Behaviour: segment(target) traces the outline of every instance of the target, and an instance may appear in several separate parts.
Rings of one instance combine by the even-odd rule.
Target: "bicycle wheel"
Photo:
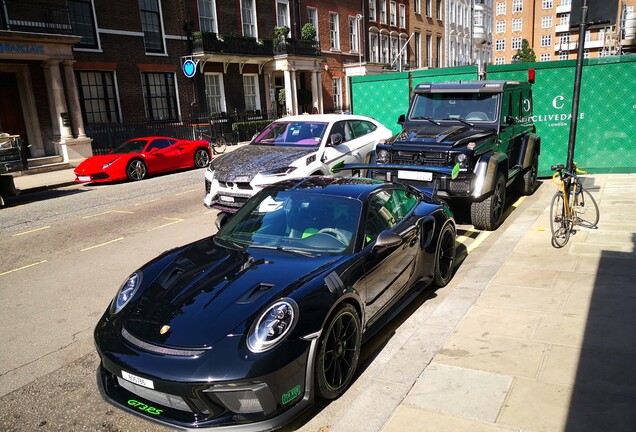
[[[581,189],[575,196],[573,209],[576,223],[581,227],[590,228],[596,228],[600,217],[600,214],[598,206],[594,198],[585,188],[581,187]]]
[[[553,196],[550,209],[550,225],[552,236],[552,245],[556,248],[560,248],[565,246],[569,240],[571,229],[570,222],[566,216],[566,210],[564,206],[563,193],[560,191]]]
[[[212,147],[215,154],[222,154],[226,150],[227,144],[225,139],[223,136],[219,136],[215,139],[214,144],[214,146]]]

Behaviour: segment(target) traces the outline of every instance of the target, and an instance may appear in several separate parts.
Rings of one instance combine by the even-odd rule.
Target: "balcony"
[[[569,24],[564,24],[562,25],[557,25],[555,28],[555,33],[558,33],[569,32]]]
[[[72,35],[73,31],[70,20],[68,7],[59,6],[53,6],[49,4],[19,0],[3,0],[4,7],[0,7],[0,30],[65,35]]]
[[[556,7],[556,13],[558,14],[569,13],[571,10],[571,5],[561,5]]]
[[[192,49],[192,54],[224,54],[230,56],[240,55],[270,57],[274,55],[291,55],[316,56],[320,54],[320,49],[317,41],[309,41],[294,39],[285,39],[281,41],[269,39],[259,39],[234,35],[217,35],[216,33],[202,32],[193,32]]]

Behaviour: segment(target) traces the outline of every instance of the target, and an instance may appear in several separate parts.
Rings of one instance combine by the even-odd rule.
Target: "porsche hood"
[[[300,148],[294,147],[280,147],[264,145],[254,145],[250,144],[234,151],[223,155],[215,159],[211,165],[215,172],[215,177],[222,181],[235,181],[248,182],[252,180],[257,173],[288,167],[292,163],[301,157],[306,156],[317,151],[317,147]]]
[[[149,342],[177,348],[208,347],[230,334],[240,335],[247,331],[253,320],[265,307],[278,298],[286,296],[294,289],[303,285],[331,265],[338,257],[303,257],[284,252],[273,252],[269,250],[251,249],[247,252],[228,249],[217,245],[212,238],[201,240],[174,252],[168,257],[156,260],[141,269],[142,277],[140,292],[121,312],[125,329],[134,336]]]

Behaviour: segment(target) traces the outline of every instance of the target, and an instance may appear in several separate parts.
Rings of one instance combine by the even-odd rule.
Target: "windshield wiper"
[[[464,119],[460,117],[455,117],[457,118],[446,118],[442,120],[454,120],[459,121],[462,123],[467,125],[471,127],[474,127],[474,124],[469,122]]]
[[[431,117],[412,117],[409,119],[414,120],[418,120],[423,119],[428,121],[438,126],[440,125],[440,123],[436,121]]]
[[[255,245],[253,244],[249,247],[258,248],[269,249],[273,250],[286,252],[301,256],[308,257],[313,257],[316,255],[313,253],[296,249],[292,249],[284,248],[280,246],[260,245]]]
[[[220,243],[221,246],[228,247],[231,249],[238,250],[242,252],[246,251],[246,245],[229,239],[224,237],[219,237],[217,234],[214,238],[215,242]]]

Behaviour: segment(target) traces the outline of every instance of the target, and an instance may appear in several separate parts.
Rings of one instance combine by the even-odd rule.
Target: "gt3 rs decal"
[[[136,400],[128,400],[128,405],[130,405],[150,414],[157,415],[161,414],[163,410],[150,406]]]

